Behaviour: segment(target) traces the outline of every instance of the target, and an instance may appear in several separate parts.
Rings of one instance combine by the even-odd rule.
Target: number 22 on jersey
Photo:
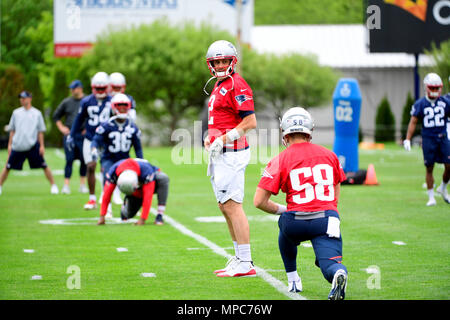
[[[305,167],[297,169],[293,169],[289,174],[292,187],[295,191],[300,191],[304,190],[304,198],[299,194],[293,195],[292,201],[298,204],[302,204],[310,202],[315,199],[323,201],[333,201],[335,198],[335,192],[333,182],[333,168],[327,164],[319,164],[312,167]],[[315,183],[314,187],[311,183],[305,181],[310,181],[310,176]],[[326,189],[328,189],[328,195],[326,195]]]

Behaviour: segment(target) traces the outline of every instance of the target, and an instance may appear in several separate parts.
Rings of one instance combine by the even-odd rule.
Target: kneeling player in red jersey
[[[105,183],[98,225],[105,224],[105,218],[114,188],[118,186],[119,190],[126,195],[121,210],[121,217],[123,221],[134,217],[140,208],[142,207],[141,217],[136,224],[139,225],[144,225],[150,210],[155,189],[158,194],[158,203],[165,205],[168,193],[169,178],[160,169],[152,165],[147,161],[143,159],[130,159],[121,160],[115,163],[110,169],[106,175],[106,183]],[[163,218],[161,213],[158,213],[155,220],[155,224],[163,224]]]
[[[309,113],[304,108],[296,107],[288,110],[284,115],[281,121],[281,129],[283,137],[283,142],[287,148],[276,157],[269,162],[258,185],[254,198],[254,205],[258,208],[269,213],[281,215],[278,222],[279,228],[279,248],[284,264],[289,284],[288,288],[290,292],[302,292],[302,284],[296,267],[297,247],[302,241],[310,240],[313,246],[316,258],[316,264],[321,270],[325,279],[332,283],[332,288],[327,299],[334,300],[344,299],[347,282],[347,268],[341,264],[342,256],[342,238],[340,232],[340,219],[337,209],[337,205],[340,189],[340,183],[346,179],[345,175],[336,155],[332,152],[323,147],[310,143],[313,126],[313,121]],[[272,194],[277,195],[280,189],[286,194],[287,207],[276,203],[270,200]]]

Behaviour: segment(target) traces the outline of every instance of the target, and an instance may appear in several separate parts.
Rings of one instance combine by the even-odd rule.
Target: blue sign
[[[359,170],[358,149],[358,141],[361,101],[361,95],[359,86],[357,80],[352,78],[341,78],[338,82],[333,95],[334,124],[335,128],[335,139],[333,148],[333,152],[337,155],[342,166],[345,172],[355,172]]]

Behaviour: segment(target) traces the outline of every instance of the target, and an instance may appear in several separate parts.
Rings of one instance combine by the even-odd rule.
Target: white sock
[[[96,201],[97,199],[95,194],[90,194],[89,196],[89,200],[92,200]]]
[[[2,192],[2,186],[0,186],[0,195]]]
[[[237,241],[233,241],[233,245],[235,250],[235,256],[238,257],[239,257],[239,251]]]
[[[285,273],[287,274],[288,282],[293,282],[293,281],[297,282],[300,278],[297,272],[297,270],[294,271]]]
[[[163,215],[165,211],[166,206],[164,205],[158,205],[157,209],[157,213]]]
[[[238,243],[238,254],[239,254],[238,258],[243,261],[252,261],[251,253],[250,244],[243,244],[239,245]]]
[[[447,194],[447,187],[448,183],[444,183],[442,180],[441,185],[441,189],[443,194],[447,196],[448,192]]]
[[[430,200],[433,199],[434,199],[434,189],[432,188],[433,189],[428,189],[427,192]]]

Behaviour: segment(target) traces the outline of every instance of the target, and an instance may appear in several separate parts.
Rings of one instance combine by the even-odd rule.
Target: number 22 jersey
[[[333,210],[337,211],[337,200],[335,194],[335,186],[345,180],[346,177],[337,157],[333,152],[321,146],[307,142],[293,144],[269,162],[265,169],[258,186],[259,187],[277,195],[280,189],[286,194],[287,211],[314,212],[328,210]]]
[[[444,97],[440,97],[435,100],[434,103],[424,97],[416,101],[416,102],[412,107],[411,112],[411,116],[414,116],[422,120],[422,136],[427,137],[445,137],[447,134],[447,117],[450,117],[450,105],[448,101]]]

